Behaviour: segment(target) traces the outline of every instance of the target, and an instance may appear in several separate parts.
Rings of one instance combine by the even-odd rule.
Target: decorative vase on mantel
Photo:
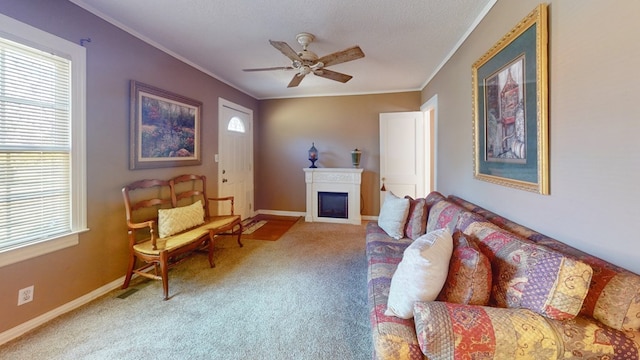
[[[351,156],[352,164],[354,168],[359,168],[361,157],[362,152],[358,149],[356,147],[356,149],[351,151]]]

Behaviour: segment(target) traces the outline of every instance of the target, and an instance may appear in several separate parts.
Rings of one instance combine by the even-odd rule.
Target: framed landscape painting
[[[201,102],[148,85],[132,80],[130,84],[131,90],[130,129],[130,169],[140,169],[197,165],[201,164],[200,145],[202,106]]]
[[[549,194],[548,155],[547,80],[547,9],[545,4],[540,4],[476,62],[472,65],[473,91],[474,161],[474,176],[478,179],[516,188],[545,194]]]

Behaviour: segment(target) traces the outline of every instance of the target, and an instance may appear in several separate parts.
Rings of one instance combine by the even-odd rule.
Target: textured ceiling
[[[258,99],[329,95],[364,94],[420,90],[457,48],[497,0],[406,0],[396,1],[374,0],[149,0],[69,0],[78,5],[151,44],[228,84]],[[366,58],[332,66],[331,70],[353,75],[353,79],[344,84],[312,75],[306,76],[298,88],[286,88],[293,75],[294,71],[242,72],[244,68],[289,66],[291,61],[269,44],[269,40],[285,41],[296,51],[302,50],[295,39],[298,32],[310,32],[317,38],[308,48],[321,56],[356,45],[361,46]]]

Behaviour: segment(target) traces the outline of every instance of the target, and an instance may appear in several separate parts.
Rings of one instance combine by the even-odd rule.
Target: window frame
[[[15,263],[79,244],[79,234],[88,230],[87,225],[86,146],[86,49],[79,45],[16,20],[0,13],[0,37],[68,59],[72,62],[71,73],[71,166],[70,182],[71,186],[71,231],[58,237],[47,239],[6,250],[0,252],[0,267]]]

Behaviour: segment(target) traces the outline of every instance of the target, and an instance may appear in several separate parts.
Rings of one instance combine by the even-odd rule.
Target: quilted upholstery
[[[190,205],[168,209],[158,209],[158,228],[160,238],[164,238],[204,223],[204,209],[201,200],[199,200]]]
[[[366,247],[368,266],[368,291],[374,351],[372,359],[528,359],[640,359],[640,331],[636,331],[640,319],[640,276],[577,250],[467,202],[432,192],[425,199],[428,212],[426,231],[447,228],[453,232],[462,231],[471,243],[475,243],[491,263],[492,281],[490,307],[440,302],[425,302],[429,312],[414,308],[415,319],[405,320],[384,315],[391,279],[404,251],[413,240],[409,238],[392,239],[373,222],[367,224]],[[482,329],[482,337],[475,337],[478,329]],[[422,322],[422,316],[431,316],[430,320]],[[519,350],[515,353],[508,352],[514,348]]]
[[[549,320],[549,323],[554,327],[559,338],[563,344],[564,350],[562,358],[567,359],[638,359],[640,346],[640,332],[625,332],[605,326],[593,319],[582,316],[579,316],[573,319],[565,321],[559,321]]]
[[[523,309],[507,309],[439,302],[417,302],[414,307],[417,336],[422,350],[429,360],[470,359],[530,359],[534,360],[559,358],[561,347],[554,330],[543,317],[529,310]]]
[[[427,213],[427,207],[425,198],[417,199],[413,199],[409,196],[405,196],[409,201],[410,205],[409,208],[409,212],[407,220],[405,227],[405,236],[409,238],[414,240],[421,236],[421,235],[425,234]]]
[[[401,260],[404,249],[409,246],[412,240],[407,238],[396,240],[390,237],[374,222],[368,222],[367,227],[367,241],[366,245],[368,261],[368,298],[374,348],[374,353],[378,359],[409,359],[414,360],[423,359],[415,334],[415,328],[413,319],[401,319],[394,316],[388,316],[384,315],[386,308],[392,276],[398,264]]]
[[[593,272],[590,288],[585,299],[580,313],[586,316],[592,317],[615,329],[624,330],[640,330],[640,276],[627,270],[602,260],[514,222],[456,196],[450,195],[449,199],[469,210],[479,214],[498,226],[543,246],[559,251],[568,256],[586,263],[592,268]]]
[[[444,286],[437,300],[442,301],[465,304],[482,305],[488,305],[490,297],[492,280],[491,265],[487,256],[483,254],[475,243],[468,240],[461,232],[456,232],[453,236],[454,249],[451,258],[448,276]]]
[[[578,314],[588,291],[592,270],[588,265],[567,257],[562,254],[521,238],[486,221],[477,221],[477,217],[465,211],[459,218],[458,228],[466,235],[478,241],[481,248],[491,259],[493,274],[493,284],[492,297],[496,306],[514,308],[523,307],[553,319],[570,319]]]

